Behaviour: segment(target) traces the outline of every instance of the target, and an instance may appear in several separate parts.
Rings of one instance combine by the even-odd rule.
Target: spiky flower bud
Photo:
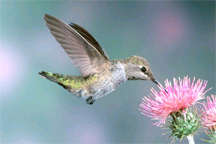
[[[166,128],[167,126],[171,131],[171,135],[169,136],[173,138],[172,142],[176,141],[177,139],[181,139],[180,140],[187,137],[188,136],[193,135],[198,131],[201,124],[200,123],[200,117],[195,109],[189,109],[183,112],[174,112],[171,114],[172,118],[173,119],[168,120],[166,124]]]

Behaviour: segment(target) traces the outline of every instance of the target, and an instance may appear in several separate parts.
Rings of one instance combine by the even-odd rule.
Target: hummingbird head
[[[158,86],[159,84],[159,83],[155,78],[153,75],[153,74],[150,67],[149,63],[145,58],[138,56],[132,56],[124,60],[125,64],[126,64],[125,67],[126,76],[128,80],[148,80],[153,82],[157,84]]]

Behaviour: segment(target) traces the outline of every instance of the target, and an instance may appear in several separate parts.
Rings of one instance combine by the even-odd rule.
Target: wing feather
[[[79,70],[83,77],[85,77],[90,76],[90,75],[95,73],[100,66],[100,64],[102,64],[107,61],[105,60],[107,59],[101,51],[100,49],[96,48],[95,49],[94,43],[87,41],[90,39],[89,38],[84,36],[83,31],[77,31],[77,29],[75,29],[62,21],[52,16],[45,14],[44,19],[46,22],[46,24],[49,29],[51,33],[59,43],[64,50],[68,55],[71,60],[72,60],[74,64]],[[96,46],[98,47],[99,44],[97,42]],[[82,32],[82,34],[78,33]],[[87,31],[86,32],[90,35]],[[94,39],[92,36],[91,39],[93,38]]]
[[[89,42],[93,45],[94,45],[94,46],[106,60],[109,60],[109,58],[106,52],[105,51],[99,44],[96,40],[90,33],[80,26],[74,23],[70,23],[69,25],[74,29],[81,35]]]

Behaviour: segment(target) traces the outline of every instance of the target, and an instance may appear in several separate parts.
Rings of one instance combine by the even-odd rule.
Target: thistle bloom
[[[202,120],[202,125],[206,128],[208,129],[205,131],[208,136],[209,136],[209,140],[202,140],[210,143],[216,143],[216,95],[211,95],[211,97],[207,97],[207,103],[204,102],[202,103],[204,107],[202,117],[201,116]],[[212,101],[211,99],[212,97]]]
[[[216,129],[216,95],[214,96],[215,95],[211,95],[211,97],[207,97],[207,103],[203,102],[203,104],[204,108],[202,117],[203,123],[202,122],[203,126],[207,127],[205,128]],[[212,101],[211,99],[212,97]]]
[[[205,93],[210,89],[204,91],[205,87],[206,89],[207,81],[200,80],[200,78],[194,85],[195,79],[194,77],[193,80],[192,85],[190,79],[191,78],[186,77],[185,76],[183,80],[179,78],[179,84],[177,79],[175,77],[173,80],[174,85],[172,86],[170,81],[166,80],[165,83],[165,89],[161,86],[159,86],[160,91],[159,92],[151,88],[151,93],[152,91],[151,98],[150,96],[144,97],[142,102],[139,106],[143,109],[138,109],[142,112],[141,113],[152,118],[153,119],[159,120],[158,122],[154,123],[155,125],[159,126],[165,123],[166,118],[171,114],[174,112],[178,112],[187,108],[194,104],[198,101],[204,98]]]

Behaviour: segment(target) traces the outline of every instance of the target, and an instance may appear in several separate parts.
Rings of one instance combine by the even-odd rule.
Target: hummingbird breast
[[[111,72],[111,76],[112,80],[111,81],[113,84],[114,89],[115,89],[123,83],[127,81],[125,70],[123,64],[122,64],[119,62],[115,63],[117,64],[112,64],[110,71]]]
[[[110,67],[108,71],[108,74],[106,74],[102,75],[101,83],[101,87],[98,94],[97,94],[95,98],[97,99],[106,95],[112,92],[113,91],[119,86],[123,83],[127,81],[126,74],[124,68],[124,66],[119,62],[115,63],[111,63],[110,66]]]
[[[86,85],[86,87],[82,89],[81,95],[83,96],[81,97],[87,98],[90,96],[92,96],[95,100],[104,96],[110,93],[116,89],[119,86],[123,83],[127,81],[126,74],[124,68],[124,66],[119,62],[115,63],[111,63],[109,68],[103,71],[97,75],[97,80],[90,84]]]

